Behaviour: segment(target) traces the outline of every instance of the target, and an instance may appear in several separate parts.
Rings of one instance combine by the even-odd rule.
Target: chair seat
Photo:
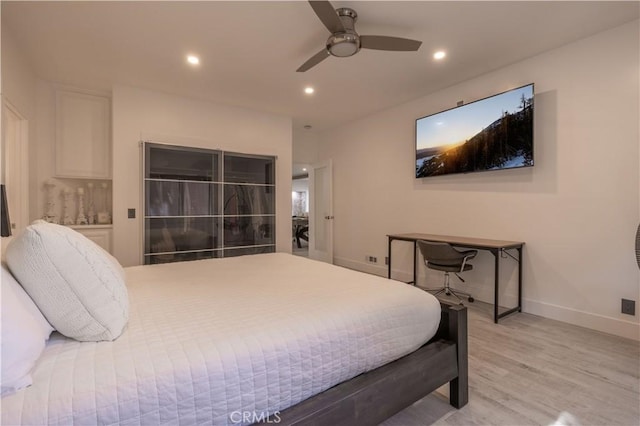
[[[460,267],[460,265],[444,265],[436,264],[428,261],[427,266],[428,268],[441,271],[452,272],[461,272]],[[467,271],[473,269],[473,265],[469,264],[465,264],[464,267],[465,268],[461,271]]]
[[[444,286],[439,288],[432,288],[426,289],[436,295],[442,293],[456,297],[462,305],[462,298],[459,296],[465,296],[469,302],[474,302],[473,297],[468,293],[455,290],[450,287],[450,272],[454,273],[463,283],[464,281],[457,273],[473,269],[473,266],[467,262],[476,256],[478,250],[467,250],[463,251],[455,249],[450,243],[418,240],[417,244],[424,259],[426,266],[431,269],[445,272],[444,277]]]

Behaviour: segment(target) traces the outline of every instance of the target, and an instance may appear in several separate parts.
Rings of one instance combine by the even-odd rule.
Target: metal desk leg
[[[414,240],[413,245],[413,285],[417,287],[417,241]]]
[[[392,238],[390,237],[388,237],[388,265],[387,263],[388,269],[388,279],[391,279],[391,248]]]
[[[499,313],[499,266],[500,252],[496,250],[492,250],[491,252],[494,256],[495,259],[494,264],[495,271],[494,284],[494,323],[498,323]]]
[[[496,259],[496,267],[495,290],[496,291],[495,300],[494,320],[496,324],[499,319],[515,312],[522,312],[522,283],[523,275],[522,268],[523,270],[522,261],[522,246],[516,248],[518,251],[518,258],[515,257],[507,251],[503,249],[495,253]],[[503,253],[514,259],[518,264],[518,303],[516,307],[508,309],[501,313],[498,313],[499,301],[498,303],[499,279],[498,271],[499,265],[499,256]]]
[[[523,272],[522,257],[522,253],[523,247],[521,246],[517,248],[518,252],[518,311],[521,312],[522,310],[522,290]]]

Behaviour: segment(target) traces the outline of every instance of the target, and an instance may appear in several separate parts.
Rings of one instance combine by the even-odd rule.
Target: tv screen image
[[[416,120],[416,178],[421,178],[458,173],[465,173],[533,166],[533,83],[515,89],[428,116]]]

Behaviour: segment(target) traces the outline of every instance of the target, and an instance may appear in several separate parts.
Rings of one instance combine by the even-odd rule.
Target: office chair
[[[477,250],[470,250],[460,251],[456,249],[448,243],[419,240],[417,243],[424,258],[425,264],[428,268],[445,272],[444,279],[444,286],[440,288],[430,288],[424,289],[437,295],[443,292],[447,295],[452,295],[458,299],[462,305],[462,298],[459,296],[465,296],[469,302],[473,302],[474,298],[470,294],[450,288],[449,279],[450,272],[453,272],[462,282],[466,282],[459,275],[460,272],[471,270],[473,266],[467,262],[477,256]]]

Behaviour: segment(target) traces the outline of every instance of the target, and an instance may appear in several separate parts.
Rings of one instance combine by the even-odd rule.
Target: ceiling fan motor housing
[[[336,11],[345,29],[345,32],[338,32],[333,34],[328,38],[326,46],[330,54],[337,57],[348,57],[353,55],[360,50],[360,40],[359,35],[355,32],[354,25],[357,19],[357,14],[353,9],[347,8],[338,8]]]

